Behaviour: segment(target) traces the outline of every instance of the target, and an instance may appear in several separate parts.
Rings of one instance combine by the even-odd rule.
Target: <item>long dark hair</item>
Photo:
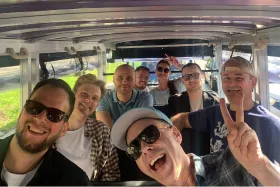
[[[175,86],[174,83],[174,81],[172,80],[170,81],[169,79],[168,81],[167,85],[168,83],[169,92],[170,96],[174,95],[178,93],[178,91]],[[156,67],[158,67],[159,64],[167,64],[169,67],[171,72],[171,66],[169,62],[163,59],[158,62]]]

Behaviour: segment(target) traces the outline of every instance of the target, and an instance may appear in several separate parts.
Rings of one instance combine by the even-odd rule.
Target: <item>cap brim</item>
[[[127,147],[125,137],[127,129],[136,121],[140,119],[147,118],[156,118],[161,119],[161,118],[153,108],[135,108],[137,109],[133,109],[123,114],[114,124],[111,131],[111,138],[112,144],[113,144],[118,148],[122,150],[126,151]]]

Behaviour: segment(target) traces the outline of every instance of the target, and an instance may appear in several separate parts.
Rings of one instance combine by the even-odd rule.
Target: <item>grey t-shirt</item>
[[[155,88],[154,88],[150,90],[150,94],[154,97],[153,98],[154,105],[166,105],[168,104],[168,100],[170,95],[168,87],[166,90],[160,91]]]

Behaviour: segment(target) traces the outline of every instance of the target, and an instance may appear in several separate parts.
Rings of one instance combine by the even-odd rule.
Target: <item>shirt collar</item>
[[[193,158],[195,169],[196,175],[199,175],[205,178],[205,167],[201,157],[194,155],[193,154]]]
[[[140,92],[135,89],[133,89],[132,92],[132,98],[126,103],[135,102],[136,100],[137,92]],[[116,90],[113,90],[113,99],[115,103],[117,102],[121,103],[120,102],[117,98],[117,94]]]

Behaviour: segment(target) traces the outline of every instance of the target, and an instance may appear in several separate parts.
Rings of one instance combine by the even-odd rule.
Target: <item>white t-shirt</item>
[[[198,110],[203,109],[203,101],[202,97],[197,98],[199,99],[193,100],[190,99],[190,106],[191,112],[197,111]]]
[[[40,165],[40,163],[36,168],[29,172],[25,174],[15,174],[11,173],[6,169],[4,165],[3,165],[1,173],[1,178],[6,182],[8,186],[26,186],[32,179],[36,173]]]
[[[92,178],[93,170],[94,170],[92,162],[90,157],[91,153],[92,143],[90,138],[86,137],[85,138],[84,131],[84,126],[74,131],[67,131],[65,135],[57,140],[56,143],[57,150],[67,158],[77,165],[78,166],[84,171],[86,172],[87,176],[88,176],[90,180]]]
[[[159,92],[156,88],[152,88],[154,89],[151,89],[149,93],[153,96],[154,105],[166,105],[168,104],[168,100],[170,95],[168,87],[166,90],[160,91]]]

